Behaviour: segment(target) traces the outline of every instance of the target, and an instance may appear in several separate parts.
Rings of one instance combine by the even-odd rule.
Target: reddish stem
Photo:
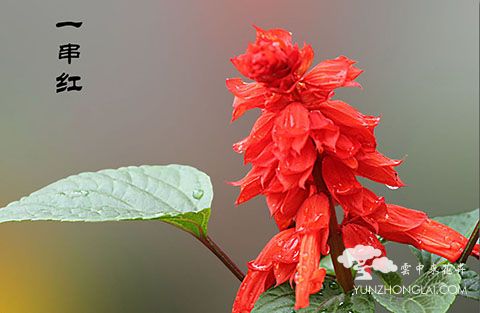
[[[476,225],[467,243],[461,256],[457,262],[460,263],[466,263],[468,258],[473,250],[479,238],[479,223],[480,221],[477,221]]]
[[[194,236],[207,247],[210,251],[216,255],[229,270],[242,282],[245,277],[245,275],[230,257],[208,236],[204,236],[200,237]]]
[[[339,283],[343,289],[346,294],[354,289],[354,283],[352,274],[350,269],[343,266],[338,260],[338,256],[342,255],[345,249],[337,219],[335,208],[332,198],[329,195],[330,205],[330,212],[329,237],[328,242],[330,246],[330,253],[332,261],[335,271],[337,279]]]

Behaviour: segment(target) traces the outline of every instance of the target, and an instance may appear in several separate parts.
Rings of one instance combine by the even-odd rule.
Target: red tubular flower
[[[327,244],[329,231],[328,230],[330,217],[329,200],[325,194],[315,194],[304,201],[298,212],[296,222],[296,231],[301,234],[301,241],[299,262],[297,268],[297,272],[295,276],[296,290],[296,299],[295,310],[309,306],[309,296],[317,292],[321,289],[326,273],[325,269],[319,267],[321,255],[327,255],[329,251]]]
[[[329,249],[327,245],[329,220],[330,218],[328,197],[323,194],[313,194],[304,201],[298,211],[296,228],[290,228],[281,232],[271,239],[257,258],[249,264],[249,270],[241,285],[233,306],[233,313],[239,313],[250,312],[259,296],[267,289],[275,285],[279,285],[287,281],[296,282],[296,309],[303,308],[309,306],[309,296],[320,290],[326,273],[325,269],[319,267],[321,255],[327,255]]]
[[[308,296],[320,290],[326,271],[318,267],[321,256],[328,253],[330,207],[338,203],[344,210],[340,239],[337,232],[331,232],[333,252],[343,245],[350,247],[360,244],[376,247],[386,254],[376,235],[438,254],[455,262],[463,251],[467,239],[457,232],[428,218],[424,213],[386,204],[383,199],[361,185],[357,177],[363,177],[395,189],[404,186],[395,169],[402,161],[389,158],[378,152],[374,130],[381,118],[363,114],[345,102],[332,99],[335,89],[343,87],[361,87],[355,80],[363,71],[354,66],[355,62],[343,56],[321,62],[308,72],[314,53],[308,44],[301,48],[292,42],[291,33],[281,29],[265,30],[258,28],[256,42],[249,45],[245,53],[232,59],[233,63],[243,75],[255,81],[246,83],[239,78],[227,79],[227,87],[234,95],[232,120],[236,120],[247,111],[256,108],[261,110],[261,114],[248,137],[233,145],[235,151],[244,154],[244,161],[252,166],[247,176],[235,183],[241,190],[236,203],[240,204],[260,194],[265,196],[271,214],[281,232],[270,241],[257,259],[250,264],[247,276],[241,286],[232,312],[250,312],[260,294],[271,286],[288,281],[295,283],[296,309],[308,306]],[[472,253],[478,256],[478,244]]]
[[[379,235],[388,240],[412,245],[419,249],[428,251],[443,257],[452,262],[456,262],[459,259],[468,240],[458,232],[445,225],[428,218],[426,214],[422,212],[409,209],[388,203],[386,215],[378,221],[379,225]],[[477,244],[471,254],[479,258],[479,250],[480,246]]]
[[[276,284],[279,285],[293,278],[299,257],[299,237],[294,229],[288,229],[274,236],[255,260],[249,263],[249,270],[239,289],[238,293],[233,305],[232,313],[247,313],[252,310],[256,301],[261,294],[269,288]]]

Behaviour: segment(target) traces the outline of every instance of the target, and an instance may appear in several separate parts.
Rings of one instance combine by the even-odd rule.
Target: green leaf
[[[438,260],[442,259],[441,258],[426,251],[417,249],[411,246],[410,245],[410,249],[412,252],[416,257],[420,263],[424,266],[422,270],[423,273],[427,272],[431,267],[432,264],[436,264]]]
[[[455,299],[460,287],[460,275],[456,272],[452,265],[445,265],[451,268],[452,273],[446,273],[442,271],[436,272],[427,272],[421,275],[409,288],[404,288],[401,293],[398,289],[393,289],[393,294],[388,292],[382,293],[374,293],[372,294],[376,301],[393,313],[442,313],[446,312]],[[395,293],[400,293],[400,295],[395,295]]]
[[[476,209],[469,212],[454,215],[435,217],[433,219],[454,229],[466,237],[468,237],[472,232],[479,218],[479,211],[480,210]]]
[[[333,263],[331,258],[331,254],[329,254],[325,256],[322,256],[320,263],[320,267],[325,269],[327,274],[328,275],[332,276],[336,276],[336,275]],[[351,271],[354,278],[356,274],[356,271],[352,266]]]
[[[334,280],[327,278],[324,283],[322,290],[318,293],[310,296],[310,306],[306,308],[294,311],[295,297],[295,293],[288,283],[282,285],[271,289],[262,294],[251,313],[291,313],[295,312],[300,313],[323,313],[327,312],[338,313],[373,313],[375,304],[372,297],[368,294],[359,293],[354,295],[347,295],[343,293],[340,287]]]
[[[461,281],[460,285],[461,289],[466,291],[466,293],[459,293],[462,295],[468,298],[470,298],[476,300],[480,300],[480,279],[478,274],[474,271],[469,269],[468,267],[464,266],[465,271],[460,271],[459,273],[461,277]]]
[[[336,276],[330,253],[326,256],[322,257],[320,263],[320,267],[325,269],[328,276],[329,275]]]
[[[400,277],[400,274],[396,272],[382,273],[384,272],[374,271],[375,274],[379,276],[384,285],[389,287],[400,286],[403,284],[403,279],[401,275]]]
[[[196,236],[206,236],[213,192],[210,180],[207,175],[192,167],[179,165],[168,165],[166,166],[153,166],[127,167],[114,170],[109,169],[97,172],[83,173],[60,180],[15,202],[0,210],[0,222],[49,220],[54,221],[73,221],[94,222],[132,220],[161,220],[174,225]]]

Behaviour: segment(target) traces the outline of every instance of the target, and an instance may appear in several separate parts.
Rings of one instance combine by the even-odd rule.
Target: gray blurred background
[[[265,28],[281,27],[292,31],[297,42],[309,42],[315,49],[317,61],[343,54],[356,60],[365,73],[359,78],[365,90],[343,90],[337,95],[366,113],[383,115],[377,131],[380,150],[394,158],[408,157],[398,172],[409,186],[393,192],[381,186],[374,188],[391,202],[426,211],[433,216],[460,212],[479,207],[479,82],[478,77],[479,35],[478,2],[469,0],[403,1],[178,1],[149,0],[133,1],[32,1],[2,0],[0,5],[0,207],[58,179],[76,173],[128,165],[177,163],[193,165],[211,175],[215,192],[210,234],[242,266],[257,253],[276,231],[263,199],[259,198],[236,209],[233,204],[238,190],[225,182],[240,178],[248,169],[231,149],[231,144],[247,135],[258,113],[253,111],[234,124],[230,124],[232,97],[224,86],[225,78],[238,75],[228,60],[234,55],[241,53],[255,36],[252,23]],[[143,313],[228,312],[239,284],[219,261],[190,236],[160,222],[134,222],[91,224],[39,223],[0,224],[0,311],[17,313],[134,312]],[[55,77],[63,72],[81,75],[84,88],[80,93],[55,94]],[[81,58],[68,65],[57,57],[59,45],[69,42],[81,44]],[[398,264],[415,261],[406,248],[389,245],[390,257]],[[64,20],[79,20],[85,22],[80,29],[55,29],[55,23]],[[460,300],[451,312],[475,311],[479,304]]]

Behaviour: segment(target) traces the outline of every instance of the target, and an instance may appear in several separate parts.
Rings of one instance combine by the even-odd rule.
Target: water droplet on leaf
[[[74,197],[78,197],[87,196],[89,195],[89,192],[84,190],[75,190],[70,193],[70,196]]]
[[[202,198],[204,194],[204,191],[201,189],[195,189],[192,194],[193,198],[194,198],[198,200]]]

